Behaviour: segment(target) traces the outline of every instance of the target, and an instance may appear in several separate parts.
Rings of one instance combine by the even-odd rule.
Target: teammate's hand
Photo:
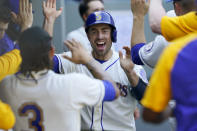
[[[144,17],[147,13],[149,8],[150,0],[131,0],[131,9],[134,17]]]
[[[121,51],[119,51],[120,63],[121,66],[124,70],[128,72],[133,71],[134,65],[134,64],[131,59],[131,53],[130,55],[131,49],[129,47],[125,46],[123,48],[126,52],[125,58],[123,58],[123,55]]]
[[[47,2],[43,1],[43,6],[42,4],[43,9],[43,13],[46,19],[49,20],[55,21],[57,17],[59,17],[61,15],[63,8],[62,7],[58,10],[56,10],[56,0],[49,0],[45,1]]]
[[[33,22],[33,17],[32,8],[32,4],[33,3],[29,2],[29,0],[20,0],[19,3],[19,13],[18,15],[13,12],[11,12],[12,17],[12,21],[17,24],[21,27],[21,30],[22,32],[26,29],[32,26]]]
[[[71,41],[69,40],[65,41],[65,45],[68,47],[72,54],[72,57],[70,57],[64,54],[65,55],[61,55],[65,58],[71,61],[76,64],[86,64],[90,62],[93,58],[83,46],[78,42],[73,39]]]

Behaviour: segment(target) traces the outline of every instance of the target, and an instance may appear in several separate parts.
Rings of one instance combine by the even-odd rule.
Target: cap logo
[[[102,17],[100,13],[101,12],[95,12],[96,17],[96,21],[97,19],[98,21],[102,19]]]

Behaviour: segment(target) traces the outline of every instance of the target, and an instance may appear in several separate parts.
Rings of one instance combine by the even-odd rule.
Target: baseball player
[[[139,3],[135,2],[137,0],[133,0],[132,2],[131,0],[131,6],[134,17],[134,23],[133,21],[134,27],[133,25],[131,44],[132,50],[131,55],[132,53],[132,59],[135,64],[144,65],[144,64],[150,67],[150,68],[154,68],[157,62],[160,55],[165,47],[169,44],[168,42],[163,36],[159,35],[155,37],[154,41],[150,42],[146,44],[144,29],[144,16],[147,12],[148,11],[146,7],[144,7],[148,5],[142,4],[140,5]],[[179,16],[194,10],[196,9],[192,6],[190,8],[186,8],[188,7],[182,4],[185,3],[186,5],[190,5],[191,3],[191,1],[190,0],[186,1],[178,0],[174,0],[174,6],[175,12],[172,10],[166,13],[168,14],[165,14],[169,17],[174,17],[177,15]],[[144,12],[141,11],[143,10],[137,10],[139,9],[144,9]],[[195,4],[194,0],[192,0],[193,2],[193,4]],[[141,0],[143,1],[145,0]]]
[[[9,22],[11,21],[11,11],[6,7],[0,7],[0,46],[3,48],[0,48],[1,51],[0,51],[2,55],[0,57],[0,82],[5,76],[16,73],[18,70],[18,68],[22,60],[21,58],[19,48],[18,50],[17,45],[15,45],[15,47],[12,51],[11,48],[7,48],[6,41],[4,44],[5,32],[7,30]],[[32,7],[31,3],[28,2],[28,0],[20,0],[20,5],[24,5],[19,8],[21,9],[18,15],[14,15],[15,17],[12,19],[19,24],[22,29],[25,30],[27,27],[27,25],[30,26],[32,25],[33,20],[30,19],[33,18],[32,11]],[[2,102],[0,98],[0,129],[9,129],[13,127],[15,123],[15,117],[10,106]],[[28,11],[23,9],[29,9]],[[24,17],[28,15],[29,15],[27,19],[27,17]],[[16,18],[17,16],[21,16],[17,18]]]
[[[103,0],[81,0],[81,1],[78,8],[79,12],[80,15],[84,23],[84,25],[81,27],[68,33],[67,38],[65,39],[69,40],[76,39],[74,40],[80,41],[80,42],[86,49],[91,50],[92,50],[91,46],[86,34],[85,30],[85,22],[87,18],[92,12],[104,10],[104,4]],[[68,49],[67,50],[68,52]]]
[[[147,82],[146,75],[144,69],[140,66],[135,65],[130,73],[132,74],[128,81],[127,75],[121,66],[120,59],[118,53],[111,49],[112,42],[116,42],[116,36],[117,32],[112,16],[108,12],[102,11],[98,11],[100,12],[95,12],[89,15],[86,22],[85,30],[89,40],[93,49],[91,53],[95,60],[99,61],[101,67],[109,74],[111,75],[112,79],[116,82],[119,87],[121,91],[121,95],[118,99],[113,102],[103,102],[102,105],[96,106],[88,106],[84,108],[81,112],[82,122],[82,130],[86,131],[87,130],[96,130],[101,131],[99,130],[122,131],[134,131],[136,130],[134,118],[133,113],[136,107],[136,100],[129,92],[130,87],[143,88],[141,83]],[[67,60],[63,59],[61,54],[56,56],[59,60],[59,65],[63,67],[63,71],[66,73],[73,72],[80,72],[92,77],[90,73],[84,65],[77,65],[67,61]],[[65,54],[69,55],[69,52]]]
[[[193,32],[185,36],[174,41],[165,49],[160,58],[152,76],[149,85],[146,90],[145,94],[141,102],[145,108],[144,107],[143,113],[143,117],[145,121],[153,123],[160,123],[167,118],[173,114],[176,118],[177,122],[177,131],[197,131],[197,118],[196,120],[197,112],[197,107],[196,105],[197,101],[196,97],[197,91],[196,84],[197,86],[197,69],[196,71],[197,60],[192,56],[196,56],[197,44],[197,33]],[[174,99],[176,102],[175,108],[171,108],[168,104],[170,99]]]
[[[2,99],[9,103],[13,109],[16,116],[16,125],[15,127],[16,131],[26,130],[31,131],[45,131],[43,130],[52,131],[56,130],[61,131],[80,131],[80,109],[86,105],[92,106],[95,105],[101,105],[105,101],[111,101],[119,96],[119,90],[116,86],[115,82],[100,68],[98,64],[87,52],[80,44],[66,43],[72,52],[72,57],[64,56],[73,62],[85,65],[90,71],[95,78],[99,78],[100,80],[91,78],[82,74],[75,73],[63,75],[57,74],[50,70],[52,57],[54,53],[54,49],[51,43],[51,38],[47,32],[38,27],[33,27],[23,32],[19,40],[19,44],[23,61],[21,65],[20,72],[15,75],[7,77],[0,85],[0,91]]]
[[[181,37],[197,30],[197,24],[196,26],[197,21],[196,16],[196,12],[195,12],[197,9],[195,2],[196,4],[196,0],[174,0],[172,1],[177,2],[174,4],[176,8],[178,3],[183,7],[187,8],[186,9],[186,10],[180,10],[184,12],[180,12],[185,15],[173,18],[171,18],[166,16],[165,17],[166,13],[162,5],[162,0],[151,0],[150,4],[149,17],[149,23],[153,32],[160,34],[162,34],[166,39],[166,40],[170,41],[179,37]],[[184,14],[188,12],[187,10],[189,10],[191,9],[194,11],[187,14]],[[176,12],[181,9],[180,8],[178,8],[174,10]]]
[[[131,52],[132,56],[132,59],[135,64],[144,65],[144,64],[150,67],[150,68],[154,68],[160,56],[160,55],[164,49],[169,43],[168,42],[164,37],[160,35],[156,36],[155,40],[149,43],[145,44],[146,43],[144,29],[144,15],[147,13],[148,9],[148,3],[144,3],[139,1],[133,0],[131,0],[131,8],[133,13],[134,19],[133,25],[134,24],[132,32],[131,46],[132,48]],[[174,0],[173,3],[175,11],[174,13],[174,10],[169,11],[166,15],[169,17],[174,17],[177,15],[179,16],[189,12],[195,10],[194,6],[190,6],[190,8],[189,9],[187,5],[191,5],[191,1],[192,2],[194,2],[192,4],[195,5],[194,1]],[[170,126],[172,131],[174,131],[176,127],[175,120],[172,118],[169,119]],[[169,104],[173,106],[175,106],[175,103],[172,99]],[[145,0],[141,0],[143,1]],[[176,11],[176,15],[175,13]]]

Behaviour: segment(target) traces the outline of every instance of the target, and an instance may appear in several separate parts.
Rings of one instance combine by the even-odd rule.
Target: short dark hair
[[[89,8],[88,7],[88,3],[90,3],[92,1],[99,1],[103,3],[104,3],[103,0],[82,0],[79,5],[79,9],[78,7],[79,13],[80,15],[83,20],[83,15],[86,14]]]
[[[18,42],[19,42],[19,47],[21,52],[22,62],[20,68],[20,72],[26,75],[27,74],[31,73],[33,71],[37,72],[44,69],[51,69],[52,63],[49,57],[49,52],[51,49],[52,45],[51,41],[52,39],[46,31],[39,27],[32,27],[32,28],[25,30],[21,35]]]
[[[6,6],[0,6],[0,22],[9,23],[11,20],[11,10]]]
[[[176,2],[180,4],[185,13],[191,12],[192,11],[196,11],[197,10],[196,1],[197,0],[174,0],[174,3],[176,3]]]

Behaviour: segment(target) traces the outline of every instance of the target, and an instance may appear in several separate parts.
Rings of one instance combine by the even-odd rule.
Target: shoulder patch
[[[145,45],[144,50],[146,52],[148,52],[153,48],[154,42],[152,42],[150,43]]]

